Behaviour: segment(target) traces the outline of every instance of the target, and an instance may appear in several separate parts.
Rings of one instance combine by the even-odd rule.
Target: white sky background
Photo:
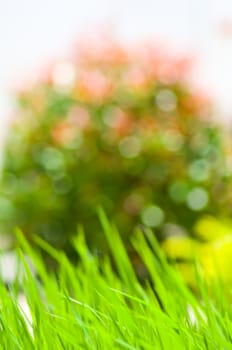
[[[10,89],[15,82],[19,82],[36,70],[37,71],[49,60],[61,56],[71,48],[73,43],[78,36],[86,30],[108,23],[119,37],[129,39],[156,38],[165,40],[173,47],[183,51],[193,53],[198,58],[195,79],[211,93],[225,118],[232,120],[232,28],[226,38],[219,30],[221,21],[226,20],[232,24],[232,0],[80,0],[0,0],[0,136],[4,130],[4,124],[11,104],[9,100]]]

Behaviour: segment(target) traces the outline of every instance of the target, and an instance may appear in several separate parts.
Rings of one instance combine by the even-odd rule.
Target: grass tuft
[[[79,265],[72,265],[64,253],[55,250],[37,237],[35,242],[56,260],[59,267],[56,272],[48,272],[40,254],[31,248],[21,233],[17,231],[19,269],[15,282],[10,286],[5,286],[1,279],[0,284],[0,348],[10,350],[23,349],[54,350],[65,349],[69,350],[80,349],[126,349],[133,350],[176,349],[180,350],[191,349],[232,349],[232,311],[229,298],[220,283],[215,283],[213,290],[209,288],[202,278],[198,275],[199,292],[197,296],[189,290],[177,272],[167,262],[152,233],[148,231],[145,235],[139,232],[133,237],[133,245],[149,272],[149,278],[142,286],[138,280],[116,228],[109,223],[104,213],[100,211],[100,218],[116,269],[112,269],[109,257],[99,258],[90,253],[85,242],[84,235],[81,229],[73,244],[80,257]],[[24,305],[18,301],[22,296],[26,299]],[[26,313],[26,305],[29,309]]]

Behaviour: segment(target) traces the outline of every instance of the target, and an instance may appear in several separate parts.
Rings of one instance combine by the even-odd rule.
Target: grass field
[[[100,213],[104,234],[108,242],[115,267],[113,269],[109,257],[99,258],[92,255],[87,249],[81,228],[73,243],[80,257],[80,263],[73,267],[63,252],[58,252],[36,237],[35,242],[56,260],[59,267],[57,271],[48,273],[40,254],[30,247],[21,234],[17,233],[19,243],[18,248],[19,267],[16,281],[8,287],[1,281],[0,292],[0,348],[8,350],[25,349],[51,350],[68,349],[131,349],[171,349],[175,350],[188,349],[232,349],[232,311],[230,301],[230,290],[218,282],[209,288],[195,269],[198,282],[198,290],[195,294],[190,291],[176,271],[167,262],[151,232],[145,234],[139,233],[133,238],[133,244],[149,272],[149,280],[140,285],[116,229],[109,223],[104,214]],[[25,297],[29,309],[27,313],[19,304],[20,295]]]

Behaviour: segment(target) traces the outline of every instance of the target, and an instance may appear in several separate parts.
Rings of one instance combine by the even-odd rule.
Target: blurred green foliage
[[[9,131],[4,156],[0,203],[1,232],[11,232],[13,226],[19,226],[28,237],[34,232],[57,247],[67,247],[68,237],[76,231],[77,223],[83,223],[86,230],[88,243],[93,247],[104,249],[95,208],[100,204],[112,220],[116,222],[126,241],[129,233],[137,226],[148,226],[155,229],[159,238],[183,232],[192,235],[192,229],[198,218],[205,214],[227,216],[231,214],[231,151],[226,132],[210,120],[211,105],[188,81],[189,73],[189,62],[186,58],[174,56],[154,45],[144,44],[129,49],[110,38],[96,43],[92,41],[78,46],[71,58],[54,64],[38,81],[18,93],[18,106]]]

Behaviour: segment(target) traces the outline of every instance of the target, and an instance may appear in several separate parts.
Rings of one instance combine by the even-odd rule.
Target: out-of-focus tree
[[[137,225],[153,227],[159,237],[184,232],[191,234],[193,225],[202,214],[221,215],[231,215],[231,156],[226,133],[210,120],[211,104],[189,82],[190,60],[173,55],[156,45],[144,43],[130,48],[110,38],[102,38],[98,41],[87,39],[75,49],[72,58],[53,64],[40,80],[17,95],[18,106],[9,133],[5,148],[0,203],[1,231],[11,233],[13,226],[19,226],[28,237],[34,232],[58,247],[66,247],[70,235],[75,233],[78,222],[84,225],[89,245],[102,249],[100,230],[95,208],[100,204],[109,216],[117,225],[125,240]]]

